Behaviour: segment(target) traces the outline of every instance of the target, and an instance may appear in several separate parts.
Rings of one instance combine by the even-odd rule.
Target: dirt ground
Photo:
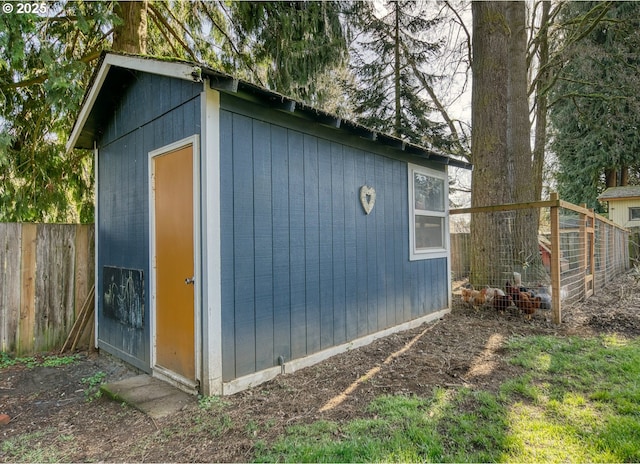
[[[411,394],[426,396],[436,387],[453,388],[467,387],[495,391],[504,380],[518,374],[519,370],[503,360],[504,343],[510,336],[535,334],[589,336],[613,332],[626,337],[640,337],[640,284],[628,273],[607,286],[606,290],[584,302],[564,309],[562,325],[553,326],[549,312],[540,311],[529,321],[515,311],[501,314],[491,309],[476,310],[464,306],[456,296],[453,311],[441,320],[378,340],[370,345],[342,354],[312,367],[279,377],[256,388],[225,398],[206,411],[195,402],[176,415],[155,421],[138,411],[105,398],[88,401],[86,395],[87,385],[81,381],[103,371],[109,381],[136,374],[109,356],[83,353],[80,361],[69,366],[28,368],[16,366],[0,371],[0,412],[10,415],[11,423],[0,427],[0,461],[13,461],[16,457],[3,449],[2,442],[13,438],[14,448],[23,442],[32,450],[55,450],[54,460],[81,462],[91,461],[204,462],[245,462],[253,460],[256,442],[270,443],[289,426],[324,419],[342,421],[367,416],[366,407],[374,397],[386,394]],[[331,401],[368,373],[367,380],[358,382],[336,407],[321,411]]]

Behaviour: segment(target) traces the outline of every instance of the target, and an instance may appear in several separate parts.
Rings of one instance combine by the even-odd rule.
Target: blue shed
[[[471,168],[468,164],[371,130],[199,64],[138,56],[104,53],[91,82],[67,146],[94,150],[96,186],[96,346],[151,374],[187,390],[207,395],[232,393],[390,334],[443,316],[450,308],[450,274],[447,165]]]

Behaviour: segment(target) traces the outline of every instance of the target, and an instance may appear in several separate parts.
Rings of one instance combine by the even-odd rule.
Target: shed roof
[[[598,196],[598,200],[604,201],[619,200],[626,200],[634,198],[640,198],[640,186],[634,186],[629,186],[613,187],[609,188],[602,193]]]
[[[173,59],[108,52],[102,55],[88,87],[79,113],[66,146],[67,151],[73,148],[91,149],[101,127],[104,122],[114,110],[117,102],[124,92],[123,83],[132,78],[127,76],[130,70],[145,72],[198,82],[208,80],[210,87],[221,92],[230,93],[260,101],[267,105],[329,127],[365,138],[415,156],[443,164],[469,169],[473,168],[472,164],[403,140],[394,136],[378,132],[359,124],[315,108],[293,99],[214,69],[204,64]]]

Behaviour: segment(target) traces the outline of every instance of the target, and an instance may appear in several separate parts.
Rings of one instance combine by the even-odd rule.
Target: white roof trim
[[[109,53],[105,55],[103,61],[85,101],[78,116],[66,145],[67,154],[75,145],[91,111],[111,66],[126,68],[148,73],[171,77],[197,82],[201,82],[201,68],[190,64],[173,62],[159,61],[155,59],[114,54]]]

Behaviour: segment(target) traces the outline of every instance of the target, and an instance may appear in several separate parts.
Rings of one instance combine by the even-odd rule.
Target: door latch
[[[186,278],[185,280],[185,284],[187,285],[191,285],[189,284],[193,285],[195,281],[195,278],[193,277],[189,278]]]

